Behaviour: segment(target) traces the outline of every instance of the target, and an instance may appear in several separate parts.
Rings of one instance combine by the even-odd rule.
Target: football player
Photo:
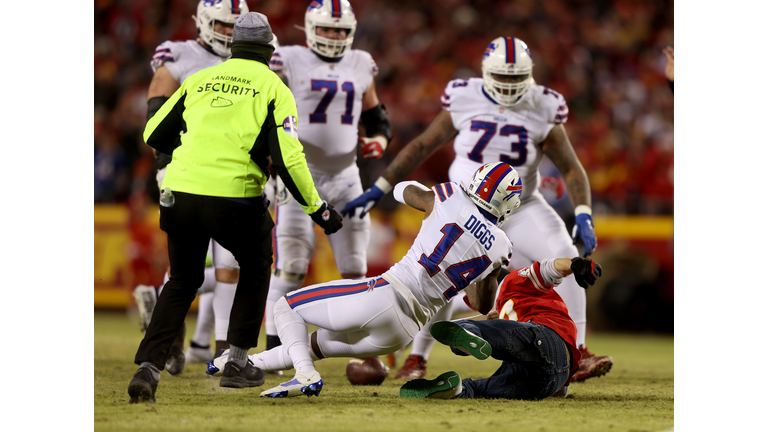
[[[234,25],[239,15],[250,12],[245,0],[201,0],[197,7],[197,15],[192,17],[196,24],[199,36],[196,40],[176,41],[165,41],[157,47],[150,64],[154,73],[148,91],[148,120],[173,94],[187,78],[198,71],[221,63],[231,56],[230,47]],[[210,347],[211,333],[215,325],[216,353],[229,347],[226,341],[230,313],[239,276],[239,266],[233,255],[213,240],[208,252],[214,267],[206,270],[205,280],[199,294],[199,307],[196,331],[189,347],[183,353],[184,326],[169,353],[166,369],[174,376],[183,370],[185,363],[204,363],[214,357],[214,352]],[[159,291],[155,293],[152,287],[141,286],[134,292],[143,322],[148,323]],[[157,183],[161,186],[166,167],[172,160],[171,156],[160,152],[156,152]],[[273,34],[272,45],[277,46],[277,39]],[[169,280],[166,272],[165,281]]]
[[[358,280],[343,280],[309,286],[290,293],[276,301],[274,319],[283,345],[249,357],[254,365],[263,370],[281,370],[293,367],[297,371],[293,379],[261,393],[261,397],[286,397],[318,394],[324,384],[314,365],[315,360],[330,357],[367,357],[392,353],[406,345],[440,308],[467,288],[467,301],[476,310],[486,314],[491,310],[497,287],[497,278],[502,266],[508,265],[513,251],[513,244],[501,228],[520,204],[522,186],[520,177],[515,169],[504,163],[496,162],[481,166],[470,178],[468,187],[452,182],[438,184],[430,189],[415,181],[401,182],[394,189],[395,199],[425,213],[421,228],[405,257],[380,276]],[[209,363],[208,373],[214,375],[221,371],[228,360],[225,354]],[[318,330],[309,335],[307,324],[318,326]]]
[[[505,227],[506,234],[517,242],[517,255],[531,262],[558,256],[579,256],[575,243],[578,238],[584,243],[583,257],[589,256],[598,244],[592,223],[590,187],[587,176],[572,147],[564,126],[569,112],[564,97],[552,89],[536,84],[532,75],[533,63],[528,46],[520,38],[498,37],[489,44],[484,53],[482,63],[482,77],[449,81],[441,98],[443,108],[426,131],[405,146],[370,189],[344,207],[342,215],[351,215],[361,206],[363,216],[391,189],[391,185],[404,179],[439,148],[453,140],[456,156],[449,170],[450,181],[465,178],[480,165],[493,161],[501,161],[516,167],[524,181],[522,210],[512,215],[512,222]],[[556,290],[564,300],[577,328],[577,345],[581,351],[582,362],[573,380],[577,381],[606,374],[613,362],[611,356],[596,356],[590,353],[585,344],[586,322],[586,296],[573,279],[569,277]],[[575,224],[572,236],[568,234],[565,224],[539,191],[540,182],[539,163],[546,154],[562,176],[575,212]],[[396,376],[403,378],[421,378],[426,373],[426,362],[423,358],[435,342],[425,329],[415,340],[411,355],[403,369]],[[443,309],[443,316],[435,316],[436,321],[450,319],[449,310]],[[456,307],[461,307],[463,302],[454,302]]]
[[[270,62],[270,68],[283,78],[295,97],[299,115],[299,135],[314,182],[320,194],[338,208],[363,192],[356,160],[359,146],[362,158],[377,159],[382,156],[392,135],[392,128],[384,108],[377,96],[374,79],[379,71],[370,53],[352,48],[357,21],[351,6],[347,0],[312,1],[305,12],[305,30],[307,46],[282,46],[276,49]],[[315,245],[315,226],[278,180],[276,196],[277,201],[274,233],[276,250],[274,275],[271,279],[265,315],[266,350],[280,345],[272,311],[278,299],[302,286]],[[343,228],[328,238],[339,273],[346,279],[362,279],[367,274],[367,250],[370,234],[370,217],[366,215],[344,224]],[[364,129],[364,136],[359,136],[358,126]]]

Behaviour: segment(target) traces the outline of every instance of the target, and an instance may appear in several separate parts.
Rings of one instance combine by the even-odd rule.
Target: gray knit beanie
[[[269,44],[272,39],[273,35],[271,28],[265,15],[257,12],[249,12],[239,16],[234,26],[232,42],[240,41],[259,42]]]

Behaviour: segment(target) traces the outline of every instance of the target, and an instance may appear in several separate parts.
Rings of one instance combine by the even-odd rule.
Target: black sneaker
[[[131,404],[144,402],[155,403],[155,395],[157,387],[159,381],[153,379],[151,371],[145,367],[140,367],[135,374],[129,385],[128,392]]]
[[[182,327],[169,351],[169,354],[166,361],[165,368],[171,375],[177,375],[181,373],[185,366],[185,355],[183,349],[184,340],[186,332],[186,328],[184,324]]]
[[[226,363],[220,382],[221,387],[239,388],[254,387],[260,386],[264,384],[265,380],[263,371],[259,368],[254,366],[252,362],[249,359],[247,363],[242,369],[237,363],[230,361]]]

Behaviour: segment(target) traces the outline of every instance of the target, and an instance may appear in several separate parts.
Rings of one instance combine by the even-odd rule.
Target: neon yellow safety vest
[[[181,86],[147,123],[143,136],[146,143],[161,152],[172,154],[172,162],[167,166],[162,187],[176,191],[200,195],[236,198],[244,198],[260,196],[269,177],[268,164],[271,156],[272,166],[294,198],[309,215],[321,206],[321,200],[315,188],[297,132],[297,109],[293,95],[280,78],[263,63],[243,54],[219,65],[204,69],[187,78]]]

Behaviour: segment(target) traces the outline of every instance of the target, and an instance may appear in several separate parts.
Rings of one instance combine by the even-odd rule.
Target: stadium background
[[[594,257],[604,265],[606,275],[588,291],[590,328],[600,330],[673,331],[673,154],[674,99],[664,76],[663,47],[673,44],[673,6],[667,1],[605,0],[601,1],[521,0],[513,2],[451,0],[397,1],[351,0],[358,22],[354,47],[371,52],[379,67],[376,90],[394,126],[394,138],[383,160],[360,164],[364,185],[372,182],[401,147],[425,129],[440,109],[439,97],[449,79],[480,76],[481,52],[494,37],[505,35],[522,38],[531,48],[536,82],[564,94],[571,112],[566,129],[591,182],[598,246]],[[160,285],[167,260],[164,234],[157,228],[157,187],[154,180],[154,157],[141,138],[146,116],[146,92],[153,73],[148,64],[156,46],[165,40],[195,39],[197,30],[190,16],[196,13],[196,0],[99,0],[95,1],[94,53],[94,308],[123,308],[132,306],[130,292],[137,283]],[[404,255],[420,225],[419,213],[400,206],[389,196],[372,213],[374,222],[369,253],[369,275],[378,274]],[[281,45],[304,44],[304,34],[292,26],[302,25],[307,0],[248,0],[249,9],[267,14]],[[447,145],[410,177],[429,185],[445,180],[454,151]],[[328,244],[321,234],[306,284],[338,278]],[[573,222],[571,205],[566,195],[558,199],[553,191],[545,190],[545,196],[570,227]],[[553,166],[545,160],[540,168],[544,176],[559,176]]]

